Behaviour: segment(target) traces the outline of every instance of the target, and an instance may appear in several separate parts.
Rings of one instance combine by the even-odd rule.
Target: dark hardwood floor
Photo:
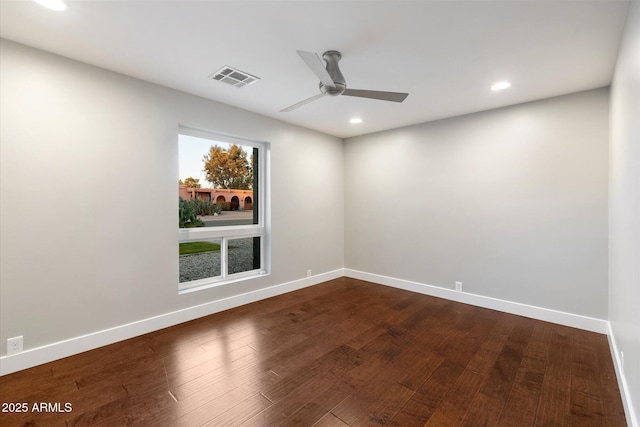
[[[626,426],[626,422],[606,336],[351,279],[343,278],[223,312],[0,378],[1,402],[29,403],[28,413],[0,413],[2,427],[25,425],[60,426],[226,426],[344,426],[348,425],[435,426]],[[34,403],[59,403],[59,412],[31,412]],[[65,403],[71,403],[71,412],[65,412]]]

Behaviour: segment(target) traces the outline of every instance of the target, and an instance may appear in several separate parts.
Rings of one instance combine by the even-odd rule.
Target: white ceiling
[[[65,12],[52,12],[30,1],[0,1],[0,36],[97,66],[340,137],[347,137],[600,87],[610,84],[626,12],[628,0],[438,1],[69,1]],[[286,114],[279,110],[318,93],[318,80],[295,52],[300,49],[321,54],[331,49],[343,52],[340,66],[350,88],[411,93],[403,104],[350,97],[326,97]],[[207,78],[225,64],[260,77],[262,81],[243,88],[236,88]],[[514,86],[503,92],[490,92],[490,85],[499,80],[510,80]],[[348,120],[356,115],[364,119],[362,124],[352,125]]]

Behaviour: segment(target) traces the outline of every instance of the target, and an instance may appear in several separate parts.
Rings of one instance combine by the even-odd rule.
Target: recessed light
[[[350,121],[351,124],[355,124],[362,123],[362,119],[360,118],[352,118]]]
[[[67,6],[62,0],[33,0],[37,3],[46,8],[57,11],[62,11],[66,10]]]
[[[495,83],[491,88],[492,91],[497,91],[506,89],[510,87],[511,85],[512,84],[506,81],[502,81],[502,82]]]

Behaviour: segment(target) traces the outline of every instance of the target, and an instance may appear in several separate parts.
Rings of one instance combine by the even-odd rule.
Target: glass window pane
[[[242,272],[260,269],[260,237],[248,237],[250,238],[229,239],[228,244],[228,273],[229,275]]]
[[[207,278],[221,277],[221,239],[211,239],[207,240],[179,243],[179,261],[180,283],[192,281]]]
[[[233,226],[259,224],[258,209],[259,161],[260,149],[242,144],[223,142],[179,134],[179,218],[179,228]]]

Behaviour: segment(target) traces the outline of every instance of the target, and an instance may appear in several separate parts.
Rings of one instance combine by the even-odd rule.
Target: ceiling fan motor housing
[[[323,53],[323,58],[326,62],[326,69],[334,83],[335,88],[327,87],[321,81],[319,85],[320,91],[324,94],[335,96],[341,95],[346,89],[346,81],[339,68],[338,63],[342,56],[340,52],[333,50]]]

